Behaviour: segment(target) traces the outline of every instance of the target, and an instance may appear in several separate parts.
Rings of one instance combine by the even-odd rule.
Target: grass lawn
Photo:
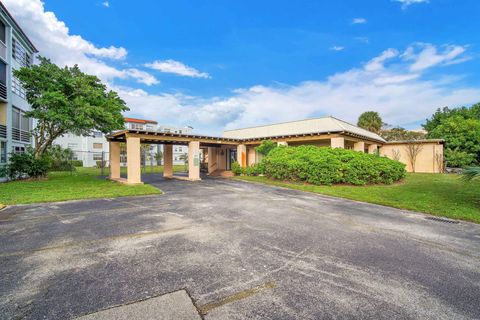
[[[130,186],[99,178],[100,173],[100,169],[92,168],[77,168],[77,172],[54,172],[50,173],[47,180],[31,181],[17,181],[5,183],[0,183],[0,207],[2,203],[7,205],[70,200],[94,198],[130,196],[156,194],[162,193],[159,189],[147,184],[134,186]],[[157,172],[162,172],[163,168],[156,167]]]
[[[263,177],[240,176],[235,179],[273,185],[350,199],[427,213],[434,215],[480,223],[480,180],[467,183],[460,180],[458,175],[450,174],[408,174],[404,182],[392,185],[354,186],[319,186],[273,180]]]

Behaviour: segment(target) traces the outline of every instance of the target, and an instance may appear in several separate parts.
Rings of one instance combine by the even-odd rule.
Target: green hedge
[[[377,155],[342,149],[333,149],[329,147],[301,146],[297,147],[280,147],[273,150],[262,161],[263,168],[266,176],[273,178],[282,180],[303,181],[316,185],[349,184],[355,185],[376,184],[380,183],[389,184],[402,179],[406,174],[405,165],[399,162],[383,157]]]

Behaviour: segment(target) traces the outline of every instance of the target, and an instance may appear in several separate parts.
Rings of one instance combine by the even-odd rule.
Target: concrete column
[[[141,168],[140,145],[140,138],[132,137],[127,137],[126,146],[127,144],[127,184],[138,184],[142,183],[141,178]]]
[[[277,142],[277,146],[288,146],[288,142],[284,141],[279,141],[281,142]]]
[[[242,168],[247,166],[247,158],[246,160],[247,154],[247,149],[246,145],[242,144],[241,144],[237,146],[237,161],[240,165]]]
[[[363,141],[359,141],[359,142],[354,143],[354,150],[357,151],[361,152],[365,152],[365,143]]]
[[[169,144],[164,144],[163,158],[164,162],[164,171],[163,176],[169,178],[173,177],[173,145]]]
[[[208,147],[208,152],[207,150],[208,156],[208,172],[209,174],[213,172],[217,169],[217,148],[212,147]]]
[[[374,152],[375,154],[378,148],[378,145],[376,144],[372,144],[368,146],[368,153],[374,154]]]
[[[189,180],[193,181],[200,180],[200,142],[198,141],[190,141],[188,147],[188,153],[189,175]]]
[[[342,137],[333,137],[335,138],[331,138],[331,147],[334,148],[344,148],[345,146],[345,139]]]
[[[120,178],[120,143],[118,142],[110,142],[109,145],[109,149],[110,149],[109,153],[110,165],[110,179],[115,180]]]

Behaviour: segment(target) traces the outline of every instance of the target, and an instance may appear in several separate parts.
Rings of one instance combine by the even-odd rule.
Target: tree
[[[414,173],[416,172],[416,163],[417,157],[423,149],[423,145],[417,142],[413,141],[407,143],[405,147],[409,163],[410,163],[413,174]]]
[[[398,141],[419,140],[424,139],[426,135],[425,133],[421,132],[407,130],[401,127],[395,127],[393,128],[385,129],[381,131],[381,135],[385,140],[390,141]]]
[[[358,119],[357,125],[362,128],[378,134],[380,133],[383,123],[382,119],[378,113],[379,112],[372,111],[368,111],[361,114]]]
[[[157,165],[160,166],[163,158],[163,152],[159,150],[158,150],[156,154],[155,155],[155,160],[157,161]]]
[[[277,143],[271,140],[264,140],[259,146],[254,149],[259,153],[264,156],[267,156],[270,152],[271,151],[277,147]]]
[[[34,154],[38,157],[42,156],[51,145],[56,138],[68,132],[78,135],[88,135],[94,130],[106,133],[124,128],[124,122],[122,112],[129,110],[125,103],[116,92],[107,89],[96,76],[88,75],[82,72],[78,66],[61,68],[46,59],[40,56],[38,65],[34,65],[14,71],[15,77],[19,79],[26,92],[27,99],[31,106],[31,111],[26,112],[26,116],[37,120],[37,126],[31,131],[35,144]]]
[[[449,166],[461,167],[479,163],[480,159],[480,119],[470,118],[465,118],[462,116],[457,114],[441,120],[440,124],[427,133],[429,138],[433,138],[444,139],[446,142],[446,148],[445,153]]]

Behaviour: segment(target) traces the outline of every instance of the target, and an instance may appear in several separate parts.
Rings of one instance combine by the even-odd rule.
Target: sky
[[[470,105],[480,101],[480,0],[339,0],[331,1],[297,0],[253,1],[205,0],[201,1],[181,0],[170,1],[140,0],[2,0],[43,56],[62,66],[78,64],[84,72],[96,75],[125,100],[130,109],[126,116],[156,120],[162,125],[192,126],[197,133],[220,134],[223,130],[330,115],[354,123],[363,111],[377,111],[388,125],[417,129],[438,107]]]

